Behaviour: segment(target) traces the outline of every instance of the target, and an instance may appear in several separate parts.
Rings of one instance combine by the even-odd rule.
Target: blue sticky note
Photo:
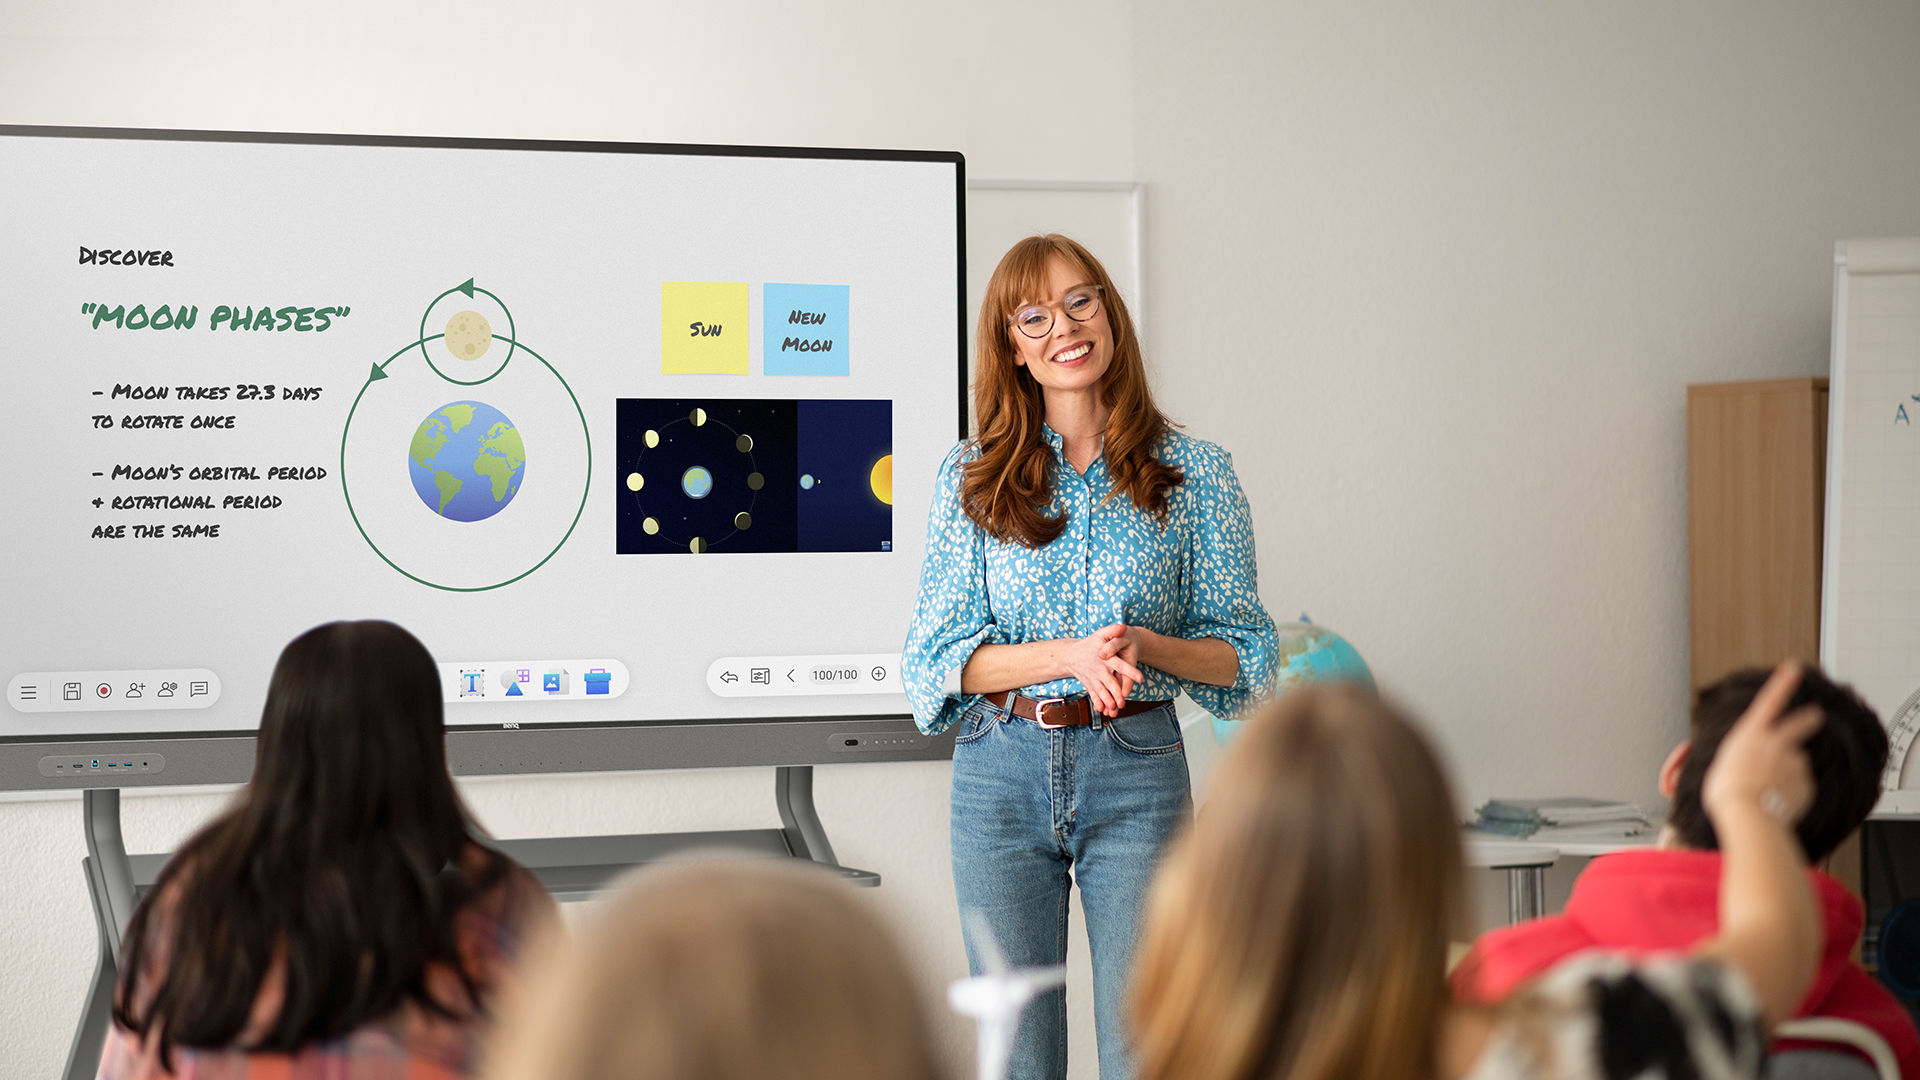
[[[769,283],[764,286],[763,307],[763,370],[766,375],[849,375],[849,286]]]

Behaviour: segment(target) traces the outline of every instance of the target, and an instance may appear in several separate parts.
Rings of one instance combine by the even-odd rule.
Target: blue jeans
[[[952,862],[959,908],[981,912],[1012,967],[1059,965],[1066,959],[1069,889],[1079,881],[1089,940],[1101,1080],[1127,1080],[1133,1070],[1124,1017],[1125,999],[1147,887],[1168,838],[1191,813],[1189,778],[1178,722],[1172,705],[1092,726],[1048,730],[981,701],[960,718],[954,756],[951,821]],[[1060,988],[1031,1002],[1016,1037],[1009,1076],[1015,1080],[1065,1078],[1067,1059],[1065,991]],[[982,974],[980,949],[963,919],[970,969]]]

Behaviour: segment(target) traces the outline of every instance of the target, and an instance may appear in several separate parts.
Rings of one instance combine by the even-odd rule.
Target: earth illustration
[[[526,457],[522,439],[514,423],[496,408],[481,402],[466,400],[449,403],[431,412],[419,425],[410,443],[408,468],[413,487],[427,508],[445,519],[476,523],[497,514],[513,500],[521,485]]]

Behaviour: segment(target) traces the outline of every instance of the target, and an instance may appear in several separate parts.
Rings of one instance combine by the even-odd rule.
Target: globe
[[[519,433],[512,421],[490,404],[465,399],[449,403],[431,412],[419,425],[410,443],[408,467],[412,486],[424,504],[438,516],[454,521],[475,522],[495,515],[512,501],[522,483],[526,453]]]
[[[1275,681],[1275,694],[1282,694],[1304,685],[1328,682],[1351,682],[1375,690],[1375,683],[1369,667],[1354,647],[1340,635],[1325,627],[1313,624],[1304,615],[1300,622],[1278,626],[1279,643],[1278,670]],[[1216,740],[1224,746],[1245,722],[1236,720],[1225,720],[1214,717],[1213,728]]]

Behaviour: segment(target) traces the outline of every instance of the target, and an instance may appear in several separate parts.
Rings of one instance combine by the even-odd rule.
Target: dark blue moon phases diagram
[[[892,545],[891,401],[878,400],[681,399],[625,398],[617,400],[616,551],[620,554],[667,554],[891,551]]]

